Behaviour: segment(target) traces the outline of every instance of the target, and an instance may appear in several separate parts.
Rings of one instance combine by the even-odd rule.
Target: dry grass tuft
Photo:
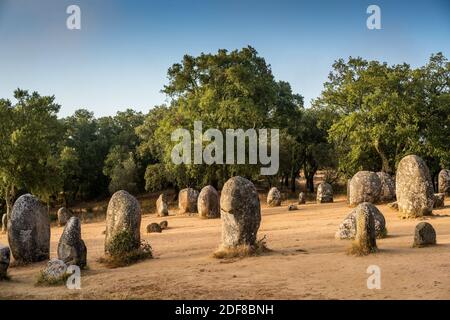
[[[347,253],[350,255],[360,256],[364,256],[368,255],[372,253],[375,253],[379,250],[376,248],[370,248],[367,246],[361,245],[354,241],[353,240],[352,244]]]
[[[213,257],[217,259],[224,259],[243,258],[253,256],[259,256],[272,251],[266,245],[266,237],[264,236],[263,238],[255,243],[256,244],[251,246],[249,245],[241,245],[236,247],[232,247],[222,248],[213,253]]]

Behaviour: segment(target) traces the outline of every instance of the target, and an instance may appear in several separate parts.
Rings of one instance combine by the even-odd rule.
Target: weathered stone
[[[10,262],[10,249],[7,247],[0,244],[0,280],[7,278],[7,272]]]
[[[356,230],[355,239],[353,245],[353,253],[360,255],[366,255],[377,251],[376,239],[375,222],[374,215],[368,210],[363,206],[358,206],[356,209]]]
[[[198,197],[197,203],[197,207],[199,215],[199,217],[204,218],[220,218],[219,199],[219,195],[216,189],[209,185],[202,188],[202,189]]]
[[[349,190],[350,194],[349,205],[354,206],[358,205],[364,202],[376,203],[379,201],[382,187],[381,181],[379,177],[375,172],[367,171],[360,171],[355,174],[351,180]]]
[[[125,233],[132,236],[133,242],[129,244],[129,247],[138,248],[140,247],[140,235],[141,215],[141,211],[139,203],[137,199],[126,191],[121,190],[116,192],[111,198],[108,205],[106,219],[105,251],[107,254],[109,251],[109,247],[114,241],[116,237],[121,236]]]
[[[189,188],[184,188],[186,189],[182,189],[179,193],[178,203],[179,209],[179,214],[192,214],[197,213],[197,202],[199,193],[195,189]]]
[[[425,222],[421,222],[415,226],[415,233],[413,247],[421,247],[429,245],[433,245],[436,244],[436,233],[433,227],[430,223]]]
[[[443,193],[436,193],[438,194],[434,194],[434,203],[433,208],[443,208],[445,205],[445,194]]]
[[[298,210],[298,209],[297,205],[292,204],[288,206],[288,211],[293,211]]]
[[[159,224],[162,230],[164,230],[168,228],[168,221],[164,220],[165,221],[161,221]]]
[[[395,182],[392,176],[387,173],[383,172],[377,172],[377,174],[381,182],[381,190],[380,194],[379,201],[384,202],[388,202],[394,200],[395,200],[396,196],[395,191]]]
[[[397,210],[398,210],[398,205],[397,201],[389,203],[388,202],[387,206],[392,209]]]
[[[438,177],[438,192],[440,193],[444,193],[449,196],[450,196],[450,170],[449,170],[444,169],[440,171]]]
[[[26,194],[19,197],[16,201],[12,209],[10,218],[8,222],[8,239],[12,255],[16,261],[27,263],[40,261],[49,259],[50,239],[50,226],[49,217],[46,208],[41,204],[37,198],[30,194]]]
[[[304,192],[300,192],[299,195],[298,205],[299,204],[305,204],[306,202],[306,194]]]
[[[2,233],[6,233],[7,231],[7,214],[5,214],[7,213],[3,214],[2,219]]]
[[[65,226],[68,220],[70,219],[71,215],[70,211],[64,207],[63,207],[59,209],[57,213],[58,222],[59,226]]]
[[[76,265],[83,269],[87,265],[87,249],[84,242],[81,237],[81,223],[79,217],[71,217],[68,221],[66,225],[59,241],[57,250],[58,258],[68,265]]]
[[[160,233],[162,232],[162,228],[161,228],[160,224],[156,223],[152,223],[148,225],[147,226],[147,233]]]
[[[157,216],[161,217],[166,216],[168,216],[169,212],[168,211],[168,207],[165,194],[161,194],[158,198],[156,202]]]
[[[396,189],[397,201],[400,214],[406,217],[418,217],[431,214],[434,202],[434,193],[433,186],[429,170],[424,161],[419,157],[415,155],[410,155],[403,158],[398,165],[396,176]]]
[[[317,203],[329,203],[333,202],[333,190],[331,185],[325,182],[323,182],[319,184],[317,188],[317,194],[316,199]]]
[[[223,186],[220,202],[222,225],[222,247],[234,247],[240,245],[248,245],[252,246],[256,243],[257,232],[260,226],[261,216],[260,204],[258,194],[256,189],[252,182],[240,176],[236,176],[229,179]]]
[[[52,259],[48,261],[46,268],[43,269],[42,272],[43,277],[48,281],[57,281],[63,279],[63,278],[67,271],[67,266],[62,260],[56,259]]]
[[[343,221],[340,225],[338,230],[334,236],[338,239],[351,239],[355,238],[356,232],[356,216],[358,211],[369,212],[373,216],[374,220],[376,237],[381,238],[385,237],[386,233],[386,223],[385,219],[383,215],[376,206],[368,202],[364,202],[366,203],[359,204],[357,208],[353,209]]]
[[[267,205],[271,207],[280,206],[281,204],[281,194],[279,190],[275,187],[272,187],[269,191],[268,195],[267,196]]]

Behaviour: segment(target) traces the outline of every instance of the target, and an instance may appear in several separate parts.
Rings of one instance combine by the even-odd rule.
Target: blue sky
[[[335,1],[197,0],[176,1],[172,0],[137,1],[89,0],[84,1],[68,0],[0,0],[0,98],[12,98],[12,91],[18,87],[45,94],[54,94],[61,105],[60,116],[68,116],[81,107],[94,111],[96,116],[112,115],[128,107],[145,112],[155,105],[165,102],[166,98],[160,91],[167,82],[167,69],[174,63],[179,62],[184,54],[198,55],[202,52],[216,52],[220,47],[231,50],[252,45],[271,66],[276,79],[290,82],[295,92],[303,95],[307,104],[319,95],[334,60],[354,56],[385,61],[391,64],[405,62],[417,67],[425,64],[431,54],[441,51],[450,59],[450,0],[408,1],[372,1],[358,0]],[[81,7],[81,30],[67,30],[66,25],[66,9],[71,3]],[[367,8],[371,3],[381,7],[382,30],[370,30],[366,28]]]

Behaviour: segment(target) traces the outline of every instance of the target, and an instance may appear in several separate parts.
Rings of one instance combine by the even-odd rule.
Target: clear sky
[[[271,66],[276,79],[290,82],[295,92],[303,95],[307,104],[319,94],[335,59],[355,56],[395,63],[407,62],[414,66],[424,65],[431,54],[441,51],[450,59],[450,0],[409,1],[345,0],[326,1],[242,0],[155,0],[141,1],[87,0],[83,1],[69,0],[0,0],[0,98],[12,98],[12,91],[18,87],[43,94],[54,94],[58,103],[62,105],[60,116],[68,116],[81,107],[94,111],[96,116],[112,115],[128,107],[145,112],[153,106],[164,102],[166,98],[160,91],[167,82],[166,71],[172,64],[180,61],[184,54],[198,55],[202,52],[216,52],[220,47],[231,50],[251,45],[262,55]],[[71,3],[81,7],[81,30],[67,30],[66,25],[66,9]],[[381,30],[370,30],[366,28],[367,8],[371,3],[381,7]]]

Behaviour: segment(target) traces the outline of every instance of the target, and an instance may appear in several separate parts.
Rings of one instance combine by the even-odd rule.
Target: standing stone
[[[316,199],[317,203],[329,203],[333,202],[333,190],[331,185],[325,182],[323,182],[319,184],[317,190],[317,194]]]
[[[161,217],[166,216],[168,216],[169,212],[168,211],[168,207],[165,194],[160,194],[156,202],[157,216]]]
[[[436,233],[432,225],[426,222],[421,222],[415,226],[415,233],[413,247],[421,247],[429,245],[433,245],[436,244]]]
[[[220,202],[222,225],[222,248],[235,247],[239,245],[247,245],[252,246],[256,243],[257,232],[260,226],[261,216],[260,204],[257,190],[252,182],[240,176],[236,176],[229,179],[223,186]]]
[[[109,246],[119,237],[126,234],[132,238],[133,243],[126,244],[131,248],[139,249],[140,245],[140,236],[141,214],[140,206],[138,200],[126,191],[121,190],[114,193],[109,202],[107,210],[106,221],[105,248],[105,252],[109,254]]]
[[[373,216],[374,220],[376,237],[381,238],[385,237],[387,233],[386,226],[386,221],[383,215],[376,206],[368,202],[366,202],[361,204],[356,208],[352,210],[340,225],[338,230],[335,235],[335,238],[340,239],[351,239],[355,238],[356,232],[356,216],[358,211],[367,212]]]
[[[76,265],[83,268],[87,265],[87,249],[84,242],[81,238],[81,223],[79,217],[71,217],[68,221],[66,225],[59,241],[57,251],[58,259],[63,261],[66,265]]]
[[[41,204],[37,198],[30,194],[26,194],[19,197],[13,206],[8,224],[8,240],[12,254],[16,261],[25,263],[36,262],[49,259],[50,239],[50,223],[48,214],[46,208]]]
[[[186,189],[182,189],[179,193],[178,203],[179,209],[179,213],[182,214],[191,213],[189,214],[197,213],[197,202],[199,193],[195,189],[189,188],[184,188]]]
[[[364,206],[358,206],[356,209],[356,233],[355,238],[352,249],[354,254],[362,255],[366,255],[377,251],[376,238],[375,223],[374,216],[369,210],[365,210]]]
[[[445,194],[443,193],[436,193],[438,194],[434,194],[434,203],[433,208],[443,208],[445,205],[444,200],[445,202]]]
[[[360,171],[355,174],[351,180],[349,189],[350,195],[349,202],[350,206],[355,206],[361,203],[365,202],[376,203],[379,201],[382,187],[381,181],[379,177],[375,172],[365,171]]]
[[[377,174],[381,182],[381,190],[379,200],[382,202],[388,202],[394,200],[396,196],[395,191],[395,182],[391,175],[387,173],[383,172],[377,172]]]
[[[0,244],[0,280],[8,278],[7,277],[7,272],[10,262],[10,249],[7,247]]]
[[[219,195],[215,188],[210,185],[203,187],[198,197],[197,205],[199,217],[204,218],[220,218],[220,212],[219,205],[220,207],[219,199]]]
[[[46,281],[55,281],[62,280],[65,275],[67,271],[67,266],[62,260],[56,259],[52,259],[50,260],[49,260],[46,267],[41,271],[43,276]]]
[[[63,207],[59,209],[57,213],[58,222],[59,226],[65,226],[68,220],[70,219],[71,215],[70,211],[64,207]]]
[[[304,192],[300,192],[299,195],[298,205],[299,204],[305,204],[306,202],[306,194]]]
[[[280,206],[281,204],[281,194],[279,190],[275,187],[272,187],[269,191],[268,195],[267,196],[267,205],[271,207]]]
[[[7,214],[5,214],[7,213],[3,214],[2,219],[2,233],[6,233],[7,231]]]
[[[398,165],[396,176],[396,192],[399,211],[404,217],[418,217],[431,214],[434,202],[434,190],[429,170],[424,161],[419,157],[415,155],[410,155],[403,158]]]
[[[444,170],[441,170],[438,176],[438,192],[440,193],[444,193],[449,196],[450,196],[450,170],[442,169]]]

